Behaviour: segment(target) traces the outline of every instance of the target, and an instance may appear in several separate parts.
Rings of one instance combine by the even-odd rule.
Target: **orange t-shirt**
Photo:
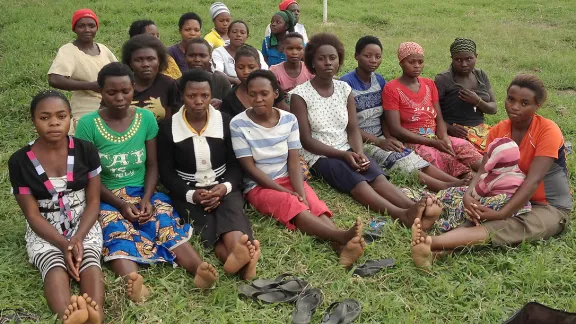
[[[531,198],[532,202],[544,204],[550,204],[554,206],[568,209],[572,209],[572,198],[569,187],[567,175],[566,162],[563,136],[559,128],[556,123],[536,114],[527,132],[519,145],[520,155],[519,168],[527,175],[534,158],[539,156],[555,158],[555,162]],[[511,121],[507,119],[493,127],[488,135],[486,146],[488,146],[494,139],[506,137],[511,139]]]

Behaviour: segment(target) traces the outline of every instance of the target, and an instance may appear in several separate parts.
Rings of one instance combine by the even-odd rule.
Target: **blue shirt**
[[[278,51],[277,47],[271,47],[270,42],[270,36],[266,36],[262,44],[262,53],[265,58],[267,57],[268,62],[267,62],[269,66],[279,64],[286,61],[287,59],[285,54],[281,52]]]

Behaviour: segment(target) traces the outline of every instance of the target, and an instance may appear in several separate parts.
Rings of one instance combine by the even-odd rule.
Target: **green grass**
[[[359,299],[364,307],[358,323],[499,323],[528,301],[537,300],[553,307],[576,311],[574,261],[576,254],[576,234],[572,228],[558,239],[511,248],[465,250],[440,260],[429,273],[414,268],[409,255],[409,230],[393,223],[386,227],[386,238],[369,246],[362,260],[394,257],[398,266],[366,279],[354,277],[337,266],[337,258],[328,245],[296,232],[289,232],[271,220],[249,211],[257,238],[262,241],[262,257],[259,270],[260,277],[270,278],[284,272],[291,272],[305,278],[325,293],[325,300],[313,320],[318,322],[327,306],[333,301],[349,297]],[[540,113],[558,122],[568,140],[575,140],[576,122],[571,119],[576,99],[574,88],[576,84],[576,22],[572,0],[514,1],[479,0],[472,2],[456,1],[362,1],[329,0],[330,26],[322,26],[321,1],[302,0],[302,19],[310,34],[322,31],[331,31],[339,34],[348,52],[342,73],[355,67],[352,51],[359,36],[370,34],[380,37],[384,45],[384,61],[379,71],[389,80],[401,73],[394,54],[400,41],[417,41],[425,47],[427,65],[424,76],[432,77],[449,66],[448,46],[455,37],[469,37],[477,41],[479,56],[478,67],[487,71],[497,95],[500,113],[487,119],[492,124],[504,118],[503,100],[506,87],[516,73],[529,72],[540,74],[548,87],[550,99]],[[25,220],[8,189],[7,159],[14,151],[34,137],[28,117],[28,106],[33,94],[47,87],[46,73],[58,48],[74,38],[70,25],[72,11],[82,7],[92,7],[100,17],[102,25],[96,41],[106,44],[119,56],[122,43],[126,40],[128,25],[135,19],[149,18],[157,21],[163,42],[169,45],[178,40],[177,21],[181,13],[191,10],[206,18],[205,33],[209,30],[208,10],[211,0],[187,1],[94,1],[0,0],[0,168],[0,308],[21,308],[39,315],[45,323],[53,318],[43,298],[41,276],[27,261],[24,238]],[[109,269],[105,270],[107,295],[105,309],[108,322],[153,323],[288,323],[293,308],[289,305],[264,306],[238,299],[236,293],[240,280],[222,275],[214,290],[204,293],[193,288],[192,279],[181,269],[157,266],[142,271],[153,294],[145,304],[138,306],[126,301],[123,290]],[[247,20],[251,29],[251,44],[259,46],[265,26],[276,7],[276,0],[228,0],[233,16]],[[337,193],[321,183],[313,182],[318,193],[335,213],[337,223],[346,227],[358,214],[369,220],[371,214],[346,196]],[[413,184],[411,177],[395,176],[393,180],[397,185]],[[219,264],[211,252],[201,251],[208,261]],[[574,157],[570,157],[571,180],[574,185]]]

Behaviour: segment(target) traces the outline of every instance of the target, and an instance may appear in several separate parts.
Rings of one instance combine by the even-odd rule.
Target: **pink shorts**
[[[319,199],[308,183],[304,182],[303,185],[309,207],[304,203],[299,201],[297,197],[288,193],[257,186],[249,191],[246,195],[247,201],[260,213],[266,215],[271,216],[291,230],[295,229],[295,225],[291,223],[291,220],[302,211],[309,210],[311,214],[318,216],[325,215],[332,218],[332,213],[323,201]],[[294,191],[288,176],[274,180],[279,185],[291,191]]]

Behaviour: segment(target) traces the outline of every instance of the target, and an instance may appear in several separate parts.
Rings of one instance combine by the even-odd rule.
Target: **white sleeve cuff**
[[[226,182],[222,184],[225,185],[226,189],[226,195],[228,195],[232,190],[232,186],[230,182]]]
[[[194,205],[195,205],[194,201],[193,200],[193,196],[195,192],[195,190],[190,190],[186,193],[185,198],[186,196],[186,201]]]

